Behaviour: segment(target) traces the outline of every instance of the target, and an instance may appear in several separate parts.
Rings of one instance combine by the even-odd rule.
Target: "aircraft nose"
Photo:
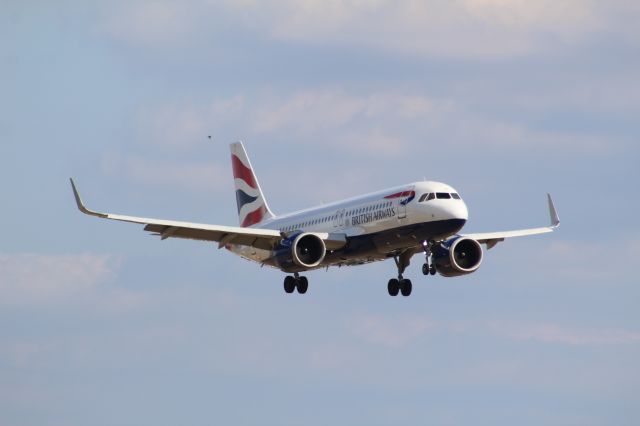
[[[446,215],[451,219],[456,219],[461,220],[466,222],[468,219],[468,210],[466,204],[461,200],[451,200],[451,202],[447,203],[445,207]]]

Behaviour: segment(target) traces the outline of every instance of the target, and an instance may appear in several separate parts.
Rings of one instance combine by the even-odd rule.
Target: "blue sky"
[[[306,425],[466,424],[635,425],[640,421],[640,292],[634,266],[640,254],[638,183],[640,91],[639,7],[635,2],[578,0],[324,1],[193,0],[177,1],[4,1],[0,7],[0,186],[3,196],[3,231],[0,240],[0,425],[167,425],[171,424]],[[422,277],[417,256],[407,274],[415,282],[411,298],[389,298],[385,282],[395,274],[393,263],[309,273],[310,291],[305,297],[284,295],[281,272],[260,268],[208,244],[151,238],[135,225],[102,222],[76,212],[67,177],[74,176],[90,207],[121,213],[223,224],[237,224],[227,143],[244,140],[272,209],[284,212],[425,178],[447,182],[458,189],[470,208],[470,231],[491,231],[547,224],[545,192],[553,193],[563,223],[559,233],[500,244],[488,253],[478,273],[455,279]]]

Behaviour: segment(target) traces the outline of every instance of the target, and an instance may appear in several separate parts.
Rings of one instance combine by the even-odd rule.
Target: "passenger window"
[[[460,194],[454,193],[451,194],[452,198],[460,200],[458,199],[461,199],[459,195]]]
[[[436,196],[439,199],[450,199],[451,197],[452,196],[448,193],[437,193]]]

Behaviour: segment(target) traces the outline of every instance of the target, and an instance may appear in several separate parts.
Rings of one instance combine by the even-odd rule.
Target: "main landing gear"
[[[422,267],[422,272],[425,276],[428,275],[435,275],[437,271],[435,265],[431,263],[431,251],[430,249],[432,244],[431,242],[423,241],[422,245],[425,253],[426,260]]]
[[[394,257],[395,262],[398,269],[398,278],[389,280],[388,285],[388,292],[390,296],[396,296],[400,293],[406,297],[412,294],[412,282],[408,279],[403,279],[403,274],[410,262],[410,259],[413,253],[410,251],[405,251],[398,256]]]
[[[295,272],[294,276],[286,276],[284,280],[284,289],[286,293],[291,294],[297,289],[299,294],[305,294],[308,289],[308,282],[307,278],[303,276],[299,276],[299,274]]]
[[[396,296],[400,293],[406,297],[410,295],[412,291],[412,283],[409,279],[405,279],[401,278],[397,279],[393,279],[389,280],[388,285],[388,292],[390,296]]]

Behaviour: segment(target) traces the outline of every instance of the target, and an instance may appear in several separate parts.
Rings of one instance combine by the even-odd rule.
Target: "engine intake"
[[[441,275],[449,277],[463,275],[471,273],[475,271],[480,267],[483,257],[483,251],[479,242],[473,239],[465,237],[457,237],[440,243],[433,251],[433,262],[437,270]]]
[[[298,266],[305,268],[313,268],[321,264],[325,257],[326,253],[326,246],[323,240],[317,235],[309,233],[302,233],[296,237],[291,246],[291,252],[293,260]]]

